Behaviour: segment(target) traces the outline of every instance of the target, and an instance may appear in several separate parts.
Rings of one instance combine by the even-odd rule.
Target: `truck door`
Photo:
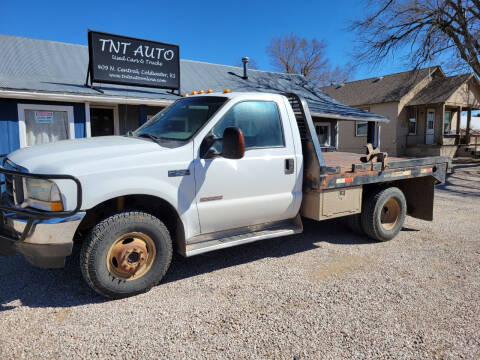
[[[301,200],[301,175],[297,168],[292,132],[284,105],[273,101],[242,101],[232,106],[212,129],[214,136],[221,138],[226,127],[235,126],[242,130],[245,140],[245,155],[242,159],[234,160],[217,157],[210,159],[196,158],[195,162],[196,198],[202,234],[292,218],[296,216]],[[214,145],[217,151],[221,154],[221,141]]]

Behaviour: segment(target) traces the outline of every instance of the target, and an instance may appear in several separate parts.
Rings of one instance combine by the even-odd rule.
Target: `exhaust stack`
[[[243,68],[243,79],[248,79],[248,75],[247,70],[248,72],[248,65],[249,59],[248,57],[244,57],[242,58]]]

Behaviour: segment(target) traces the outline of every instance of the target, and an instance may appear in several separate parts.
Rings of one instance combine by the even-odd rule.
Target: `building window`
[[[368,122],[366,121],[356,121],[355,124],[355,136],[367,136],[368,128]]]
[[[450,111],[445,111],[444,116],[444,134],[449,134],[452,132],[451,129],[452,112]]]
[[[329,123],[315,123],[315,128],[317,136],[319,140],[320,146],[325,147],[327,147],[331,146],[331,124]]]
[[[19,135],[20,141],[20,147],[25,147],[54,142],[62,140],[75,138],[73,106],[40,105],[36,104],[18,104]]]
[[[416,118],[409,118],[408,123],[409,135],[416,135],[417,127],[417,122]]]

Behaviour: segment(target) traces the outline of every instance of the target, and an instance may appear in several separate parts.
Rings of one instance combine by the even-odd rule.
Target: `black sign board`
[[[180,72],[179,49],[178,45],[169,44],[93,31],[88,31],[88,37],[90,62],[89,69],[92,82],[130,85],[135,86],[175,89],[180,89]]]

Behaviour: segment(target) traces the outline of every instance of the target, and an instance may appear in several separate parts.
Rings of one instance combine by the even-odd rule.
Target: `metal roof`
[[[88,66],[88,50],[87,46],[13,36],[0,34],[0,89],[6,90],[85,95],[100,95],[98,92],[84,85]],[[248,79],[242,79],[243,68],[182,59],[180,63],[181,71],[181,91],[187,91],[210,88],[216,91],[229,88],[233,91],[250,92],[250,91],[283,93],[293,92],[307,99],[312,114],[329,118],[389,122],[385,117],[353,108],[338,102],[327,95],[319,87],[308,81],[301,75],[252,70],[248,70]],[[117,97],[155,100],[156,99],[173,100],[179,97],[164,90],[137,87],[103,84],[94,85],[105,92],[102,97]]]

